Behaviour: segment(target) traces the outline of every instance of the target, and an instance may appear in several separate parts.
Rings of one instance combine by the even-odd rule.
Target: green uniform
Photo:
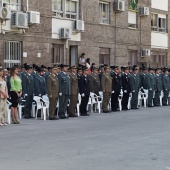
[[[169,94],[170,86],[170,80],[168,75],[164,75],[162,78],[162,83],[164,95],[162,101],[162,102],[164,106],[167,106],[167,102]]]
[[[94,93],[98,96],[99,96],[100,87],[100,83],[99,76],[96,74],[92,73],[92,75],[91,73],[89,77],[90,83],[90,91]]]

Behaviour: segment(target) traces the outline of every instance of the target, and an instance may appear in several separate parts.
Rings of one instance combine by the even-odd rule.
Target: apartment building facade
[[[55,63],[66,63],[70,65],[77,64],[79,55],[84,52],[87,58],[90,58],[92,63],[100,64],[121,65],[133,65],[135,64],[148,66],[150,65],[155,67],[170,66],[169,34],[170,22],[168,22],[170,14],[170,8],[168,5],[168,0],[116,0],[118,1],[110,0],[53,0],[49,1],[43,0],[1,0],[0,3],[1,7],[0,16],[1,20],[0,37],[0,63],[4,64],[5,67],[9,67],[15,64],[27,63],[31,64],[35,63],[39,65],[43,64],[49,66]],[[3,8],[7,8],[5,18],[3,15]],[[27,13],[28,11],[30,15],[23,15]],[[29,20],[32,15],[32,22]]]

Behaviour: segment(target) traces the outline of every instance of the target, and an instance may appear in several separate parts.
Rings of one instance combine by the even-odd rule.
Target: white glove
[[[40,97],[41,97],[41,94],[37,95]]]
[[[25,94],[24,97],[28,96],[28,94]]]
[[[151,90],[152,90],[152,88],[148,89]]]
[[[83,93],[82,96],[83,97],[86,95]]]
[[[135,90],[131,91],[134,92],[135,92]]]
[[[165,90],[167,90],[166,88]]]
[[[143,87],[140,88],[143,89]]]
[[[59,96],[62,96],[62,93],[59,93]]]
[[[115,93],[113,90],[112,93]]]
[[[127,90],[124,90],[124,93],[127,93]]]

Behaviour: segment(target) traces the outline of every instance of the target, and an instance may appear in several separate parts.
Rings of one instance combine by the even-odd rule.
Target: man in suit
[[[92,71],[93,72],[89,75],[90,85],[90,91],[94,93],[98,96],[99,96],[100,86],[100,80],[98,74],[99,69],[97,67],[93,66]]]
[[[77,117],[76,112],[75,114],[77,103],[79,90],[78,87],[78,83],[77,72],[77,68],[76,66],[72,66],[71,68],[70,81],[70,93],[71,91],[70,96],[70,103],[68,111],[69,117]]]
[[[155,95],[153,101],[154,102],[154,106],[160,106],[160,97],[162,89],[162,82],[160,73],[161,69],[160,68],[156,68],[158,69],[155,69],[155,74],[156,72],[155,79]]]
[[[48,76],[47,81],[47,92],[49,99],[49,120],[56,120],[55,115],[56,108],[58,99],[59,89],[59,82],[57,76],[56,76],[58,71],[58,67],[57,66],[53,66],[51,69],[51,74]]]
[[[122,106],[122,110],[126,111],[127,110],[129,109],[127,107],[129,98],[130,90],[131,90],[130,87],[130,82],[129,73],[129,69],[130,68],[126,67],[124,69],[124,74],[122,76],[122,87],[123,91]]]
[[[42,96],[47,94],[46,88],[46,84],[44,76],[44,72],[42,68],[37,68],[37,73],[34,77],[34,92],[35,96],[37,96],[42,97]]]
[[[164,95],[162,99],[162,102],[163,106],[168,106],[167,102],[169,94],[170,88],[170,81],[168,73],[169,75],[168,70],[169,69],[165,69],[163,70],[164,74],[162,77],[162,83]]]
[[[25,119],[27,119],[31,118],[31,112],[33,99],[34,89],[34,80],[32,75],[31,75],[33,70],[31,66],[27,65],[28,66],[24,66],[26,67],[26,71],[22,76],[22,85],[23,95],[25,98],[24,116]]]
[[[62,119],[69,118],[64,114],[66,114],[68,102],[70,95],[70,78],[68,74],[67,73],[68,65],[61,64],[61,71],[58,75],[59,83],[59,118]]]
[[[87,114],[87,105],[89,100],[90,92],[90,84],[88,74],[88,68],[85,67],[83,70],[83,74],[80,78],[80,87],[79,92],[80,90],[81,99],[80,110],[81,116],[89,116],[89,114]]]
[[[108,107],[109,102],[111,97],[112,87],[112,77],[110,75],[110,67],[106,66],[104,69],[105,71],[106,72],[102,74],[101,81],[101,85],[103,93],[103,101],[102,105],[103,111],[104,113],[108,113],[109,112]]]
[[[113,72],[111,76],[112,78],[112,90],[111,103],[112,111],[115,112],[117,111],[118,104],[118,100],[120,93],[121,88],[121,84],[120,75],[119,77],[120,70],[118,66],[113,66]]]
[[[130,87],[132,95],[131,104],[131,109],[138,109],[137,104],[138,106],[138,95],[140,84],[139,80],[137,76],[139,71],[138,68],[134,67],[132,67],[132,72],[130,76]]]
[[[155,69],[150,67],[148,70],[147,80],[148,94],[148,107],[153,107],[153,103],[152,105],[153,101],[153,97],[155,89],[155,79],[153,74],[154,70]]]

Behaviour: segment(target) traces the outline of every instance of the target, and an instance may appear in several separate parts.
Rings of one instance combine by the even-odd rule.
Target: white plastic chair
[[[93,113],[92,100],[90,95],[89,98],[87,106],[87,112],[89,108],[90,105],[91,113]]]
[[[131,104],[132,94],[131,92],[129,95],[128,104],[127,108],[128,107],[129,110],[131,108]]]
[[[142,106],[142,102],[144,98],[143,96],[144,96],[142,92],[140,91],[139,90],[138,97],[138,106],[141,107]]]
[[[102,101],[99,101],[99,98],[101,98],[94,93],[90,92],[91,101],[92,103],[91,102],[92,109],[93,111],[93,105],[95,105],[95,113],[98,108],[99,113],[101,113],[101,107]]]
[[[47,109],[47,114],[49,117],[49,99],[47,95],[43,95],[42,98]]]
[[[22,107],[23,109],[25,105],[23,105],[19,103],[18,106],[19,119],[22,119]]]
[[[41,119],[42,117],[42,113],[45,121],[46,120],[46,116],[47,112],[46,113],[47,107],[43,105],[43,99],[41,97],[35,96],[34,95],[34,100],[36,103],[37,109],[35,115],[35,119],[37,119],[38,110],[41,110]]]

